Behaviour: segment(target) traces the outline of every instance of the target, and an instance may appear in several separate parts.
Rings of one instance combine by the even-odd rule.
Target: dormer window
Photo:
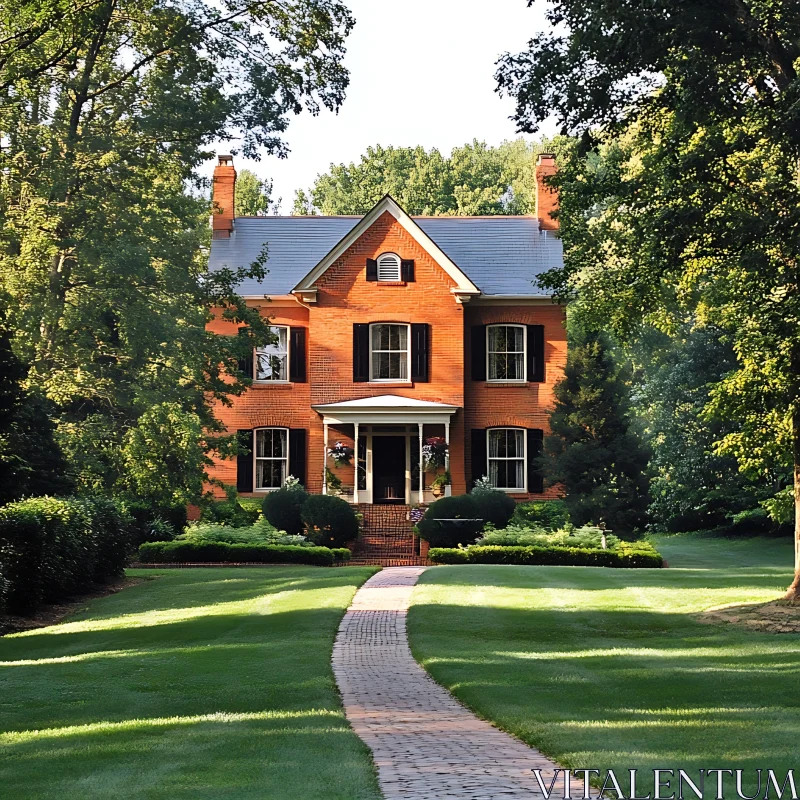
[[[379,282],[397,282],[401,281],[401,259],[397,254],[391,253],[384,253],[377,258],[377,276]]]

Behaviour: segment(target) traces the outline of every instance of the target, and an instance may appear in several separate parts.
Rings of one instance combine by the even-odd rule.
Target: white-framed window
[[[370,381],[408,381],[410,372],[410,328],[408,324],[378,323],[370,325]]]
[[[272,381],[287,382],[289,375],[289,350],[288,346],[289,336],[289,328],[285,326],[270,326],[269,330],[276,337],[276,342],[255,350],[255,381]]]
[[[494,428],[487,430],[487,473],[493,487],[501,490],[526,492],[526,430],[518,428]]]
[[[288,474],[288,440],[289,432],[287,428],[259,428],[254,431],[255,440],[254,455],[254,490],[259,491],[278,489],[282,487]]]
[[[487,381],[524,381],[526,377],[526,343],[527,333],[525,325],[515,324],[498,324],[487,326]]]
[[[377,277],[379,282],[400,282],[402,273],[400,257],[394,253],[384,253],[377,258]]]

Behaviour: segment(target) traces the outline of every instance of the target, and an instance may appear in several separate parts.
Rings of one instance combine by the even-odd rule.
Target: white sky
[[[238,156],[235,167],[251,169],[262,178],[274,178],[274,199],[282,197],[281,213],[290,214],[296,188],[309,188],[318,174],[327,172],[330,164],[357,161],[369,145],[437,147],[447,155],[452,148],[477,138],[493,145],[518,136],[512,121],[513,101],[495,94],[494,63],[502,52],[523,50],[529,38],[546,26],[543,0],[528,8],[526,0],[400,0],[345,0],[357,22],[348,40],[345,63],[350,72],[350,86],[338,116],[325,111],[316,117],[306,114],[292,118],[285,136],[292,153],[284,160],[266,156],[259,162],[249,162]],[[556,132],[552,123],[541,131],[551,136]]]

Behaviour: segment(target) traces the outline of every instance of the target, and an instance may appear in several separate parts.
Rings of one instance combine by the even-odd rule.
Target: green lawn
[[[695,616],[704,609],[729,603],[773,600],[792,581],[792,543],[786,540],[735,541],[677,536],[656,541],[672,567],[662,570],[631,570],[572,567],[452,566],[426,571],[417,587],[408,621],[413,652],[431,675],[475,711],[572,768],[626,769],[680,768],[753,768],[796,769],[800,724],[800,636],[753,633],[735,626],[700,624]]]
[[[357,587],[375,571],[371,569],[274,568],[250,569],[202,569],[129,572],[149,580],[91,604],[67,623],[0,639],[0,796],[11,798],[281,798],[340,798],[344,800],[380,797],[368,750],[348,727],[336,692],[329,659],[337,626]]]

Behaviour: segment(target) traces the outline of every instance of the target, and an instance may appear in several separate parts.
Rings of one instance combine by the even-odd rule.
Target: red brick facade
[[[553,386],[560,378],[566,357],[566,337],[563,308],[546,301],[523,301],[518,306],[481,297],[461,305],[452,292],[454,281],[396,218],[387,212],[380,216],[316,282],[316,302],[304,302],[296,296],[253,302],[273,324],[307,328],[307,382],[283,384],[257,383],[228,408],[220,406],[216,412],[229,431],[275,426],[307,430],[306,485],[311,492],[322,491],[324,442],[322,417],[311,406],[388,394],[457,406],[458,410],[450,419],[450,465],[453,495],[465,492],[471,485],[470,430],[498,426],[546,429]],[[355,382],[353,374],[354,323],[427,323],[429,327],[429,373],[427,382]],[[470,374],[470,327],[499,322],[544,325],[545,381],[540,383],[501,384],[473,381]],[[414,282],[389,284],[366,280],[366,261],[388,251],[414,261]],[[237,462],[217,461],[212,475],[228,484],[236,484]],[[352,446],[353,425],[330,431],[328,444],[339,439]],[[216,321],[208,327],[219,333],[234,333],[231,324]],[[514,493],[515,499],[524,500],[534,495]],[[426,437],[440,432],[426,427]],[[552,490],[535,497],[554,496]]]

